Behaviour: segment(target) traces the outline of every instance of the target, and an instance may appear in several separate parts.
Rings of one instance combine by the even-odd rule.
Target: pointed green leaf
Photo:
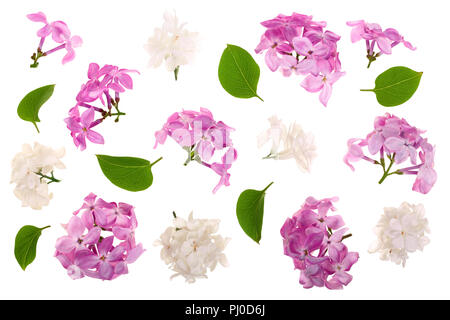
[[[257,94],[257,87],[260,75],[260,69],[258,65],[249,53],[240,47],[228,44],[222,55],[219,66],[218,73],[220,82],[224,89],[231,95],[238,98],[242,98],[246,99],[256,97],[263,101]]]
[[[367,90],[360,90],[363,91],[375,92],[378,102],[383,106],[388,107],[392,107],[400,105],[408,101],[415,93],[420,83],[423,72],[417,72],[406,67],[394,67],[384,72],[377,77],[375,89]]]
[[[33,262],[36,256],[36,249],[37,243],[41,235],[41,231],[45,229],[50,227],[38,228],[33,226],[28,225],[21,228],[17,234],[15,240],[15,246],[14,251],[16,259],[20,266],[25,271],[26,267]]]
[[[147,160],[139,158],[127,157],[116,157],[105,155],[97,155],[97,158],[102,171],[106,177],[108,179],[115,185],[123,189],[134,192],[145,190],[151,186],[153,182],[153,177],[151,167],[162,159],[162,157],[153,163],[151,163]]]
[[[20,118],[26,121],[32,122],[35,126],[38,132],[37,122],[40,122],[39,115],[38,117],[39,111],[42,106],[53,94],[55,85],[49,85],[36,89],[27,94],[22,100],[19,104],[17,111]]]
[[[249,189],[242,192],[238,200],[236,210],[238,220],[241,227],[246,234],[252,239],[259,244],[261,239],[264,211],[264,203],[265,193],[267,190],[273,183],[270,183],[263,191],[253,190]]]

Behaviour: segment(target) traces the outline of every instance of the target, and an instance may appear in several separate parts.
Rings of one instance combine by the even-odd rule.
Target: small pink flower
[[[56,242],[56,257],[72,279],[79,279],[85,276],[103,280],[112,280],[128,272],[128,265],[133,263],[141,256],[144,251],[142,244],[136,244],[134,235],[137,225],[137,221],[134,212],[134,208],[130,205],[123,203],[116,204],[107,202],[90,193],[85,199],[83,206],[76,211],[65,228],[69,235],[58,238]],[[81,213],[82,217],[77,216]],[[124,233],[128,236],[123,237]]]
[[[93,143],[100,144],[104,144],[104,140],[102,136],[98,133],[91,129],[95,124],[94,119],[95,115],[95,111],[91,108],[89,108],[81,115],[80,122],[78,122],[72,117],[66,119],[66,123],[73,137],[75,145],[78,147],[79,146],[82,151],[86,149],[86,138]]]
[[[367,57],[369,61],[368,68],[377,58],[383,54],[392,55],[392,48],[401,43],[410,50],[416,50],[416,48],[410,43],[404,40],[404,37],[400,35],[396,29],[390,28],[383,31],[380,25],[373,23],[367,23],[363,20],[356,21],[351,21],[347,22],[348,26],[352,27],[351,40],[354,43],[364,39],[366,42]],[[381,52],[375,53],[375,43]]]
[[[437,174],[434,168],[434,158],[435,148],[422,137],[423,131],[411,126],[405,119],[401,119],[391,114],[386,115],[375,119],[373,131],[369,133],[365,139],[350,139],[348,142],[348,151],[344,158],[344,162],[354,171],[354,166],[349,162],[355,162],[363,159],[373,164],[381,166],[383,170],[383,176],[379,183],[382,184],[387,177],[394,175],[417,175],[417,178],[413,186],[413,190],[425,194],[429,192],[434,185],[437,179]],[[392,169],[395,164],[401,164],[410,160],[411,166],[396,170]],[[374,155],[379,154],[375,160],[365,155],[364,150],[365,146],[370,155]]]
[[[358,258],[358,254],[354,252],[349,253],[347,248],[342,242],[352,234],[345,235],[348,229],[343,227],[344,225],[343,219],[339,216],[332,216],[328,215],[330,211],[336,210],[332,204],[338,198],[332,198],[319,200],[309,197],[305,202],[299,211],[295,213],[293,217],[286,220],[280,232],[283,239],[284,254],[292,258],[295,268],[300,270],[300,283],[304,288],[321,287],[325,286],[329,289],[341,289],[352,281],[352,276],[348,274],[353,264],[357,262]]]
[[[77,36],[73,36],[73,37],[67,39],[65,45],[65,49],[67,50],[67,54],[63,57],[62,63],[65,64],[75,59],[75,52],[74,48],[81,47],[82,43],[83,43],[81,37]]]
[[[261,23],[267,29],[261,38],[261,40],[255,50],[256,53],[265,53],[265,60],[267,65],[271,71],[280,70],[285,77],[288,77],[295,73],[297,75],[307,75],[301,86],[309,92],[315,92],[322,91],[319,97],[322,104],[326,106],[331,95],[332,91],[332,85],[341,77],[346,74],[341,69],[341,64],[337,50],[337,43],[340,39],[340,36],[328,30],[323,30],[326,26],[326,22],[316,22],[309,16],[293,13],[291,16],[279,15],[275,18]]]
[[[164,144],[168,136],[177,142],[183,149],[187,151],[188,155],[185,165],[193,161],[197,162],[211,169],[220,176],[219,182],[213,190],[215,194],[221,186],[229,186],[230,173],[228,172],[231,167],[233,162],[237,160],[237,152],[234,148],[230,135],[233,129],[220,121],[215,121],[211,112],[205,108],[201,108],[199,112],[186,110],[172,114],[168,119],[161,130],[155,132],[155,148],[160,144]],[[213,157],[218,157],[222,154],[221,161],[214,161]]]
[[[27,18],[32,21],[44,23],[44,26],[38,30],[37,35],[40,39],[40,40],[37,52],[32,55],[33,64],[29,67],[35,68],[39,65],[38,60],[43,57],[65,48],[67,52],[62,61],[63,64],[72,61],[75,57],[75,53],[74,48],[80,47],[82,44],[82,39],[78,36],[71,36],[71,33],[66,23],[62,21],[56,21],[49,23],[44,13],[40,12],[27,15]],[[54,42],[60,44],[53,49],[43,52],[43,46],[46,39],[50,34]]]
[[[69,117],[65,119],[68,128],[71,132],[75,146],[82,150],[86,150],[86,138],[90,141],[97,144],[104,144],[104,139],[102,135],[91,129],[99,124],[109,117],[117,117],[115,122],[119,121],[120,116],[126,115],[119,110],[120,94],[133,87],[133,81],[129,73],[133,72],[138,73],[136,70],[120,69],[116,66],[110,65],[106,65],[101,68],[97,63],[90,63],[87,74],[89,80],[82,86],[76,97],[77,104],[69,112]],[[68,52],[65,59],[69,60],[73,59],[74,55],[73,48],[78,45],[81,40],[77,37],[72,37],[70,41],[66,43]],[[100,108],[91,104],[98,100],[102,103]],[[87,110],[80,115],[80,108],[87,108]],[[101,116],[95,119],[96,112]]]
[[[336,82],[343,76],[345,75],[345,72],[335,71],[332,73],[324,73],[326,74],[316,76],[312,75],[308,75],[300,85],[309,92],[315,93],[320,91],[319,99],[322,104],[326,107],[331,96],[332,92],[332,85]]]

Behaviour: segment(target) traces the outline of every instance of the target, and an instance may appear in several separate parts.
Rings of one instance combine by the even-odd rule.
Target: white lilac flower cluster
[[[427,219],[425,217],[425,210],[423,205],[413,205],[405,202],[398,208],[385,208],[384,213],[378,223],[374,231],[377,235],[377,239],[370,249],[369,253],[380,253],[381,260],[391,261],[397,264],[402,264],[404,268],[409,254],[418,250],[423,251],[424,248],[430,241],[426,234],[430,232]]]
[[[208,219],[194,219],[192,212],[189,216],[188,220],[178,217],[174,214],[174,225],[168,228],[155,243],[156,246],[162,245],[161,258],[175,273],[171,278],[181,275],[185,278],[188,283],[192,283],[201,278],[207,278],[208,269],[213,272],[218,263],[226,267],[228,262],[223,252],[230,240],[229,238],[224,238],[220,235],[216,234],[219,228],[220,220]]]
[[[56,150],[42,145],[36,142],[33,147],[28,144],[23,145],[22,151],[15,156],[12,162],[12,167],[11,182],[16,184],[14,191],[15,196],[22,201],[23,207],[27,206],[39,211],[44,206],[48,205],[52,197],[48,189],[48,184],[59,181],[54,177],[53,172],[55,168],[64,169],[65,167],[60,159],[64,156],[65,152],[64,148]]]
[[[155,68],[159,67],[164,61],[169,72],[175,72],[175,78],[177,78],[179,67],[190,63],[194,57],[197,45],[198,33],[192,32],[185,29],[185,23],[179,24],[178,19],[175,13],[165,12],[164,17],[165,22],[161,28],[155,28],[153,36],[149,38],[145,46],[146,49],[150,56],[149,66]]]
[[[268,142],[272,140],[272,147],[269,155],[263,159],[271,159],[282,160],[295,159],[297,164],[301,171],[309,173],[313,159],[316,157],[316,147],[314,141],[314,136],[310,133],[305,133],[300,125],[296,123],[292,123],[288,129],[277,116],[272,116],[269,120],[270,124],[270,128],[265,131],[258,136],[258,147],[260,148]],[[281,145],[283,149],[280,150]]]

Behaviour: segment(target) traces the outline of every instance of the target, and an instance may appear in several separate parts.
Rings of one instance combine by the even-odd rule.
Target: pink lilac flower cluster
[[[155,133],[156,141],[154,148],[160,144],[164,144],[168,135],[174,139],[183,149],[187,151],[188,155],[185,166],[193,160],[211,169],[220,176],[220,180],[216,187],[212,190],[214,194],[222,185],[229,186],[230,175],[228,171],[237,158],[237,152],[233,145],[230,134],[233,129],[221,121],[215,121],[211,112],[205,108],[200,108],[200,112],[184,110],[173,114],[169,117],[163,128]],[[220,162],[212,160],[219,152],[222,156]]]
[[[82,85],[80,90],[76,97],[76,104],[69,112],[69,117],[64,120],[71,133],[74,143],[82,151],[86,149],[86,139],[93,143],[100,144],[104,144],[104,137],[92,129],[104,121],[107,117],[116,117],[115,122],[119,121],[120,116],[126,115],[119,110],[120,94],[124,92],[133,88],[133,81],[129,73],[134,72],[139,73],[135,70],[120,69],[116,66],[110,65],[106,65],[101,68],[95,63],[90,63],[88,71],[88,81]],[[102,107],[94,106],[93,103],[100,99]],[[95,119],[96,112],[101,116]],[[80,113],[80,108],[86,109]]]
[[[329,211],[336,211],[332,203],[337,201],[337,198],[330,198],[321,200],[317,200],[312,197],[308,197],[299,211],[294,214],[292,218],[288,218],[281,229],[281,234],[283,238],[284,250],[284,254],[292,258],[294,263],[295,268],[301,270],[300,283],[303,287],[308,289],[314,287],[326,287],[333,290],[337,289],[341,289],[352,281],[352,276],[348,273],[353,265],[358,261],[360,255],[356,252],[349,252],[347,248],[342,241],[352,236],[346,233],[349,228],[343,228],[345,224],[341,216],[337,215],[332,216],[328,215]]]
[[[37,51],[31,57],[34,63],[30,65],[31,68],[35,68],[39,66],[38,60],[43,57],[60,50],[64,48],[67,52],[62,61],[62,65],[71,61],[75,58],[75,48],[82,46],[82,39],[78,36],[72,36],[70,30],[65,22],[61,21],[48,22],[45,14],[41,12],[31,14],[27,14],[27,18],[32,21],[42,23],[45,25],[37,31],[37,35],[40,39]],[[50,36],[58,45],[54,48],[47,51],[43,51],[43,46],[46,38]]]
[[[390,28],[386,29],[383,31],[380,25],[375,23],[368,23],[363,20],[356,21],[347,22],[347,25],[353,28],[351,34],[351,41],[354,43],[365,39],[367,52],[367,57],[369,61],[368,69],[374,61],[383,54],[392,55],[392,48],[402,43],[407,48],[413,51],[417,49],[409,42],[404,40],[404,38],[396,29]],[[377,45],[379,52],[375,54],[375,45]]]
[[[365,139],[350,139],[348,142],[348,152],[344,158],[344,162],[354,171],[354,167],[350,162],[365,160],[373,164],[382,166],[383,172],[383,176],[379,182],[381,185],[390,175],[413,175],[417,176],[413,186],[413,190],[425,194],[429,193],[437,179],[437,174],[434,168],[435,147],[429,143],[427,139],[421,136],[424,132],[410,125],[405,119],[401,119],[391,114],[386,114],[385,116],[377,117],[374,124],[374,130],[368,134]],[[392,170],[394,163],[398,165],[408,161],[412,164],[402,169]],[[373,156],[377,154],[379,159],[374,159],[366,155],[362,149],[367,147],[368,154]],[[387,163],[386,157],[390,161]]]
[[[67,225],[62,225],[69,235],[57,238],[55,255],[72,279],[79,279],[85,276],[103,280],[111,280],[128,273],[128,265],[135,262],[144,251],[142,244],[136,244],[135,237],[135,230],[138,225],[133,206],[125,203],[106,202],[92,193],[84,199],[84,205],[75,212]]]
[[[315,93],[320,91],[320,101],[326,107],[332,93],[332,85],[342,77],[346,73],[341,71],[341,64],[337,50],[337,43],[340,39],[340,36],[328,30],[324,31],[327,22],[318,22],[312,21],[312,16],[293,13],[291,16],[279,15],[275,18],[261,23],[267,30],[262,36],[260,42],[255,50],[258,54],[265,51],[265,60],[267,65],[271,71],[281,70],[284,76],[289,77],[294,73],[298,75],[308,75],[300,85],[309,92]]]

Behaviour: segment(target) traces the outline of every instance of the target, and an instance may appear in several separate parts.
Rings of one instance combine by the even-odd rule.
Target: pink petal
[[[392,53],[391,42],[388,38],[384,37],[378,37],[376,40],[378,48],[384,53],[389,55],[390,54]]]
[[[139,245],[128,252],[128,253],[127,260],[126,258],[127,263],[134,263],[145,251],[142,244],[139,244]]]
[[[67,231],[69,235],[70,236],[74,238],[80,238],[83,233],[85,229],[85,227],[81,219],[77,216],[72,216],[67,226]]]
[[[335,276],[338,280],[338,281],[344,285],[347,285],[352,281],[353,277],[349,274],[345,272],[341,271],[335,274]]]
[[[121,93],[126,91],[125,90],[122,86],[118,84],[113,82],[114,83],[110,83],[108,87],[114,91],[117,92]]]
[[[281,62],[279,57],[277,55],[276,51],[272,49],[270,49],[266,52],[265,59],[266,63],[270,70],[274,72],[275,71],[279,68]]]
[[[52,38],[55,42],[59,43],[63,43],[64,42],[70,38],[70,31],[68,28],[67,24],[62,21],[55,21],[50,24],[52,28]]]
[[[99,71],[99,65],[95,63],[90,63],[89,65],[88,74],[88,78],[90,79],[94,79],[97,75]]]
[[[309,52],[314,50],[313,46],[311,42],[308,38],[304,37],[300,38],[297,38],[293,39],[293,44],[295,51],[299,54],[304,56],[308,56],[310,55]]]
[[[111,262],[115,262],[121,260],[122,260],[125,250],[126,249],[122,246],[118,246],[112,250],[109,254],[107,258],[107,261]]]
[[[55,247],[56,249],[57,250],[63,253],[68,253],[75,249],[77,245],[75,240],[71,237],[68,236],[64,236],[57,239]]]
[[[81,268],[82,269],[91,269],[97,266],[99,262],[98,256],[92,253],[92,251],[88,250],[81,250],[76,252],[75,257],[75,264]]]
[[[128,74],[124,73],[119,73],[117,77],[121,85],[122,84],[125,88],[130,89],[134,88],[133,87],[133,81],[131,77]]]
[[[377,132],[369,137],[368,142],[368,146],[369,152],[373,155],[374,155],[379,152],[384,143],[384,139],[382,135],[382,134]]]
[[[71,264],[72,266],[72,261],[70,261],[70,260],[66,255],[62,254],[58,254],[56,257],[60,262],[65,269],[67,269]]]
[[[330,229],[336,230],[344,226],[345,224],[343,218],[339,215],[335,215],[337,216],[333,216],[327,217],[325,218],[325,222]]]
[[[95,112],[93,108],[88,108],[81,116],[81,123],[84,128],[89,128],[94,119],[95,115]]]
[[[69,47],[66,45],[67,54],[63,57],[62,62],[63,65],[74,60],[75,56],[75,51],[71,48],[73,47]]]
[[[104,140],[103,136],[95,131],[91,130],[88,130],[87,133],[87,139],[93,143],[98,144],[104,144]]]
[[[48,36],[51,32],[52,31],[51,26],[47,24],[48,25],[46,25],[40,29],[38,30],[37,35],[39,37],[44,38]]]
[[[28,14],[27,17],[30,20],[34,22],[40,22],[47,23],[46,15],[42,12],[38,12],[36,13]]]
[[[394,152],[398,152],[404,148],[406,141],[403,139],[395,137],[388,137],[384,143],[384,144],[389,151]]]
[[[100,255],[105,256],[109,253],[108,252],[112,249],[113,242],[114,240],[114,236],[109,236],[111,237],[104,238],[100,243],[98,246],[98,250]]]
[[[83,244],[96,244],[100,238],[101,230],[99,227],[95,227],[91,229],[90,229],[86,236],[84,236],[83,240]]]
[[[122,261],[117,264],[114,269],[114,273],[120,275],[127,274],[128,272],[128,270],[127,263]]]
[[[114,274],[114,268],[107,262],[102,262],[100,266],[98,271],[101,278],[101,279],[106,280],[111,280]]]
[[[357,262],[359,258],[359,254],[356,252],[349,252],[346,256],[342,262],[342,266],[343,266],[345,271],[349,271],[353,265],[353,264]]]
[[[82,46],[83,42],[81,37],[79,36],[74,36],[70,39],[71,45],[73,48],[77,48],[81,46]]]
[[[326,107],[331,96],[332,92],[332,87],[327,81],[324,85],[319,97],[320,102]]]
[[[319,76],[314,76],[310,75],[306,77],[301,84],[301,86],[309,92],[313,92],[312,93],[320,91],[324,86],[323,78]]]
[[[120,240],[126,240],[129,238],[131,231],[129,228],[113,227],[112,230],[113,233],[115,237],[116,237]]]

